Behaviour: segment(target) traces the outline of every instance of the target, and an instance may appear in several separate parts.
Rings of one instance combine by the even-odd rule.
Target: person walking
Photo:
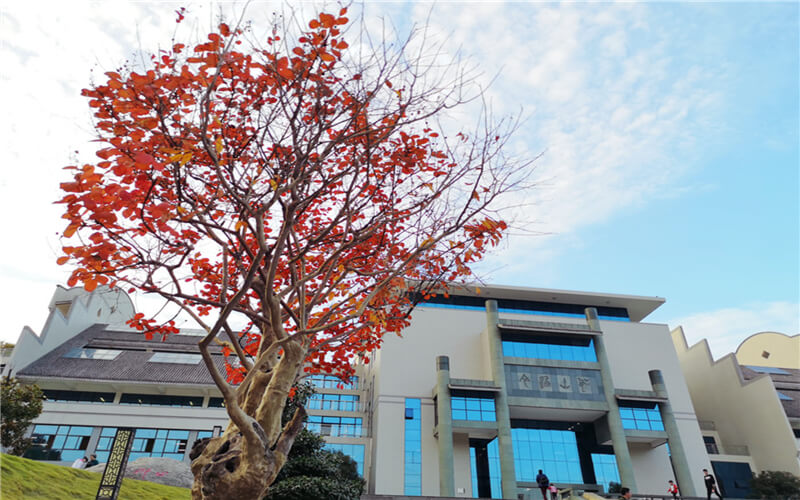
[[[543,500],[548,500],[547,496],[549,485],[549,481],[548,477],[544,474],[542,469],[540,469],[538,474],[536,477],[536,481],[540,489],[542,494]]]
[[[715,479],[713,475],[709,473],[708,469],[703,469],[704,476],[704,480],[707,491],[707,500],[710,500],[712,492],[716,494],[720,500],[722,500],[722,496],[717,489]]]
[[[549,489],[551,500],[557,500],[558,494],[558,489],[556,485],[552,483],[551,483],[548,489]]]
[[[676,484],[671,480],[669,480],[668,483],[668,493],[672,494],[673,499],[676,499],[678,496],[678,488]]]
[[[632,497],[632,493],[629,488],[623,486],[620,490],[620,500],[630,500]]]

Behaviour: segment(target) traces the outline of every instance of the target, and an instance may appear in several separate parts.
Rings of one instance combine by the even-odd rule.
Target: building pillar
[[[502,345],[500,334],[498,327],[499,319],[497,302],[493,300],[486,300],[486,305],[488,340],[493,381],[500,389],[496,396],[496,414],[498,429],[498,448],[500,457],[502,493],[504,499],[517,499],[517,487],[508,401]]]
[[[667,434],[671,461],[676,478],[681,494],[687,496],[696,496],[697,492],[695,490],[688,462],[675,417],[673,413],[664,381],[663,376],[660,370],[652,370],[648,372],[653,389],[659,397],[665,400],[658,403],[658,405],[664,427]]]
[[[447,497],[455,497],[453,436],[451,402],[449,387],[450,380],[449,361],[448,356],[438,356],[436,360],[437,376],[437,400],[436,405],[438,420],[437,424],[438,436],[438,451],[440,496]]]
[[[601,333],[593,337],[597,358],[600,368],[604,392],[609,409],[607,420],[622,486],[630,488],[632,491],[636,491],[636,485],[632,462],[618,406],[609,362],[596,309],[592,307],[585,309],[587,321],[592,330]]]

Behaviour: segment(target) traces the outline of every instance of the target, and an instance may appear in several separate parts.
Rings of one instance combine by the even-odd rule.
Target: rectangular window
[[[624,429],[664,431],[664,428],[660,413],[655,402],[639,401],[624,401],[622,400],[618,402],[620,415]]]
[[[40,445],[49,450],[51,450],[59,456],[55,456],[51,452],[48,458],[52,460],[73,461],[87,455],[86,451],[94,427],[82,426],[77,426],[35,425],[32,434],[35,445]]]
[[[307,403],[307,408],[314,410],[324,410],[347,411],[351,412],[355,411],[359,411],[359,401],[360,399],[358,395],[338,394],[313,394],[309,399]]]
[[[129,462],[144,457],[162,457],[182,461],[188,446],[189,430],[137,428],[135,432]],[[95,452],[99,462],[107,462],[117,428],[106,427],[102,429]]]
[[[411,413],[412,418],[406,418],[404,428],[404,442],[405,446],[404,453],[404,495],[422,495],[421,480],[422,473],[421,452],[421,399],[407,398],[405,401],[405,406],[406,414]]]
[[[158,363],[165,363],[188,364],[192,365],[200,362],[202,358],[200,354],[167,352],[155,352],[148,361]]]
[[[573,336],[503,334],[502,341],[503,355],[510,357],[588,362],[597,362],[596,354],[592,338],[587,336],[577,337]]]
[[[178,396],[145,394],[133,394],[125,393],[121,395],[120,404],[154,406],[169,406],[178,407],[182,406],[195,407],[202,407],[203,397]]]
[[[209,397],[208,407],[211,408],[224,408],[226,407],[225,403],[224,398],[218,397],[211,397],[210,399]]]
[[[451,396],[452,420],[488,421],[492,422],[496,420],[495,405],[494,396],[483,393],[472,391],[461,391],[453,390]]]
[[[48,402],[69,402],[92,403],[103,403],[108,404],[113,403],[114,399],[115,393],[78,391],[60,390],[43,390],[44,396]]]
[[[708,454],[719,454],[719,450],[716,442],[714,436],[703,436],[703,440]]]
[[[598,484],[603,485],[607,492],[611,482],[621,483],[615,455],[611,454],[606,454],[592,453],[591,457],[597,485]]]
[[[364,445],[354,444],[325,443],[324,449],[331,451],[339,451],[353,459],[357,465],[358,472],[363,478],[364,452]]]
[[[121,350],[84,348],[74,348],[63,355],[63,357],[68,358],[88,359],[99,360],[113,360],[122,352]]]
[[[308,381],[315,387],[319,388],[342,389],[358,389],[358,376],[353,376],[348,383],[343,382],[340,378],[332,375],[316,374],[308,377]]]
[[[338,417],[334,417],[313,415],[308,417],[306,425],[308,429],[324,436],[341,437],[362,437],[362,418]]]

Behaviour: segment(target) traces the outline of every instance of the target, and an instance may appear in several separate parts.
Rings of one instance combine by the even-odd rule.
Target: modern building
[[[667,325],[643,322],[664,298],[512,287],[454,288],[420,303],[402,337],[390,336],[347,386],[329,375],[313,378],[319,392],[309,404],[309,426],[326,436],[330,448],[342,450],[356,459],[372,494],[513,498],[537,491],[535,477],[540,468],[559,486],[601,492],[614,481],[642,493],[664,493],[668,479],[676,480],[685,496],[703,491],[701,469],[711,467],[687,385]],[[186,460],[192,440],[212,434],[227,422],[221,399],[201,363],[191,331],[169,337],[165,342],[149,341],[123,324],[136,311],[125,293],[101,288],[92,293],[58,288],[51,302],[47,323],[40,336],[25,328],[6,370],[45,389],[48,399],[32,430],[41,439],[42,457],[67,461],[94,451],[102,461],[117,426],[136,427],[135,456],[164,456]]]
[[[672,333],[674,344],[691,395],[706,447],[716,476],[726,496],[747,496],[751,474],[766,471],[785,471],[800,476],[800,335],[790,336],[773,332],[758,333],[743,341],[736,351],[715,361],[705,340],[688,347],[683,329],[678,327]]]

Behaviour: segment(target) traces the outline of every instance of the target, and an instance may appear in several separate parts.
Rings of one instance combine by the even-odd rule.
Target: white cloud
[[[714,358],[718,359],[736,350],[741,342],[753,334],[766,331],[772,331],[792,335],[800,333],[800,303],[772,302],[770,303],[750,304],[737,308],[728,308],[694,314],[668,321],[670,328],[683,327],[687,342],[690,346],[705,338],[708,342]]]

